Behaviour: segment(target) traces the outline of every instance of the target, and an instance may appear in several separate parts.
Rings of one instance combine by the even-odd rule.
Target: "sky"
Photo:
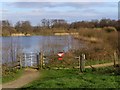
[[[98,19],[99,20],[103,18],[118,19],[118,4],[117,0],[114,0],[114,3],[112,0],[108,2],[32,2],[34,1],[28,2],[17,2],[18,0],[15,2],[1,2],[0,4],[1,10],[0,8],[0,13],[2,16],[2,20],[8,20],[14,24],[18,21],[23,21],[28,20],[30,21],[32,25],[36,25],[40,23],[41,19],[45,19],[43,18],[50,19],[64,19],[69,22],[80,21],[84,20],[87,21]]]

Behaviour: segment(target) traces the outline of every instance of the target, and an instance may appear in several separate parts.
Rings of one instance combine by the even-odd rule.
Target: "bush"
[[[102,29],[109,33],[115,31],[117,31],[115,27],[112,27],[108,26],[110,27],[105,27]]]

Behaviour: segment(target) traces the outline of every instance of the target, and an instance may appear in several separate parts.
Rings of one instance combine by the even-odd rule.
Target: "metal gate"
[[[39,64],[39,54],[38,53],[34,53],[30,52],[32,53],[23,53],[22,57],[23,55],[22,60],[21,62],[22,66],[23,67],[37,67]]]

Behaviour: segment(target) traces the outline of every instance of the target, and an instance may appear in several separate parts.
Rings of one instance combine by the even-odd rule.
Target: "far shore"
[[[14,33],[10,35],[2,36],[5,37],[9,36],[7,37],[12,36],[17,36],[15,37],[20,36],[41,36],[39,35],[46,36],[52,35],[55,36],[60,36],[73,35],[79,35],[79,33],[74,32],[76,33],[65,33],[61,32],[63,33],[56,33],[44,34],[30,34],[18,33]]]

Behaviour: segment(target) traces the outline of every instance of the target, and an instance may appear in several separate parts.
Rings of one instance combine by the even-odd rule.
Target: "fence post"
[[[85,69],[85,54],[82,54],[82,57],[83,61],[82,59],[83,63],[82,61],[83,65],[83,72]]]
[[[116,50],[114,53],[114,68],[116,66],[117,56]]]
[[[32,53],[31,51],[30,58],[31,58],[30,61],[31,62],[30,66],[32,67]]]
[[[25,64],[25,68],[27,66],[26,63],[27,63],[26,60],[26,54],[24,52],[24,56]]]
[[[42,57],[43,61],[42,62],[43,68],[45,68],[45,58],[46,58],[43,53],[43,59]]]
[[[40,69],[44,68],[43,67],[43,53],[41,51],[40,56]]]
[[[22,58],[21,60],[22,56],[20,54],[20,68],[22,68]]]
[[[78,64],[80,72],[81,72],[81,57],[79,55],[78,60],[79,58]]]
[[[80,60],[80,70],[82,73],[85,69],[85,54],[82,54]]]
[[[40,57],[39,59],[40,53],[38,53],[36,54],[37,60],[37,66],[39,70],[40,61]]]

